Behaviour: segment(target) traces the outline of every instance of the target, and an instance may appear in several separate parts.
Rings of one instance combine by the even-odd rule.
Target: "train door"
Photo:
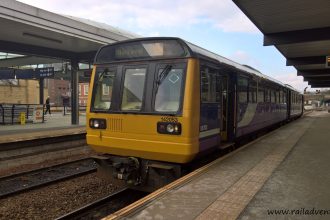
[[[221,91],[221,107],[222,105],[221,112],[221,128],[220,132],[222,141],[228,141],[228,131],[227,133],[228,127],[228,76],[224,75],[221,75],[220,78],[219,82],[221,86],[220,85]]]
[[[219,70],[214,66],[206,64],[201,65],[201,93],[200,116],[200,132],[199,136],[200,140],[200,151],[204,151],[210,148],[220,145],[221,139],[220,130],[221,132],[221,116],[222,112],[221,99],[221,79],[219,74]]]

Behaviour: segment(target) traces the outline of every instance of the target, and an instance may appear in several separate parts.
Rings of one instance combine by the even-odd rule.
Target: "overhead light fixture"
[[[60,40],[52,38],[39,35],[35,34],[27,33],[28,32],[23,32],[23,36],[25,36],[35,38],[49,41],[57,43],[61,43],[59,44],[64,43]]]

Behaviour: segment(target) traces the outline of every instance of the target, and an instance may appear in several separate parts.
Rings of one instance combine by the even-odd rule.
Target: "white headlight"
[[[166,128],[167,132],[172,133],[173,133],[174,130],[174,126],[172,124],[168,124]]]
[[[94,120],[93,125],[94,128],[99,128],[100,124],[98,120]]]

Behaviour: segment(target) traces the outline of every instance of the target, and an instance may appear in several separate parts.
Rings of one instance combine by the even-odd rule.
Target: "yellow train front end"
[[[182,47],[182,43],[172,39],[158,40],[147,41],[131,41],[108,46],[100,49],[96,58],[92,76],[87,109],[87,142],[90,147],[100,154],[95,159],[99,166],[100,173],[104,176],[124,180],[133,187],[149,191],[160,187],[181,175],[181,164],[187,163],[194,159],[199,152],[199,121],[200,109],[199,105],[200,95],[199,63],[198,59],[189,57],[189,51]]]
[[[96,152],[120,156],[135,157],[152,160],[179,163],[186,163],[192,160],[198,152],[199,148],[199,85],[199,77],[196,77],[198,65],[197,60],[193,59],[187,60],[186,77],[184,87],[182,109],[182,114],[179,116],[158,113],[156,114],[143,114],[136,112],[114,113],[106,113],[90,112],[92,99],[92,95],[89,96],[87,111],[87,120],[89,123],[87,126],[87,142]],[[177,123],[181,128],[180,134],[168,134],[159,132],[161,124],[171,124],[171,122],[174,128]],[[104,119],[106,124],[105,129],[95,129],[90,123],[97,119]],[[96,65],[93,72],[92,83],[94,79],[97,67]],[[93,94],[93,87],[96,85],[92,85],[89,94]]]

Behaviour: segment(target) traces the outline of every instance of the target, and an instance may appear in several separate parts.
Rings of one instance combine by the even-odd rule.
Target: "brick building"
[[[89,87],[89,83],[79,83],[79,105],[81,106],[85,106],[87,105],[88,95]]]
[[[49,85],[48,86],[48,91],[50,98],[50,102],[51,102],[53,106],[63,106],[63,103],[71,96],[70,87],[70,81],[57,79],[45,79],[45,84]],[[69,103],[70,103],[68,99],[67,101]]]
[[[0,103],[21,104],[39,104],[39,80],[26,80],[20,79],[18,80],[0,80]],[[61,107],[65,101],[67,106],[71,105],[70,100],[71,96],[70,85],[70,81],[57,79],[45,79],[44,86],[44,102],[49,95],[51,105]],[[88,98],[89,83],[79,83],[79,106],[86,106]]]

